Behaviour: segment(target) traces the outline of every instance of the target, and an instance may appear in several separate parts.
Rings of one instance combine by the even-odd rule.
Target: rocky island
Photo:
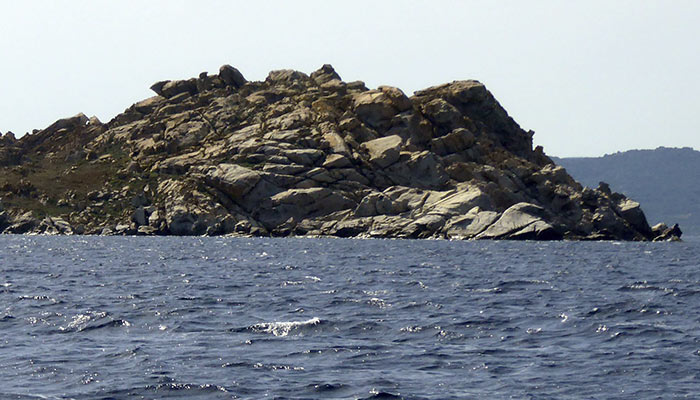
[[[9,233],[133,235],[223,235],[403,238],[578,240],[670,240],[680,238],[680,229],[661,224],[650,227],[638,203],[602,184],[596,189],[583,187],[532,143],[533,131],[523,131],[479,81],[457,81],[419,91],[409,98],[398,88],[383,86],[370,91],[362,81],[344,82],[329,64],[308,75],[294,70],[272,71],[264,82],[247,81],[237,69],[225,64],[215,76],[203,72],[198,78],[159,82],[150,87],[157,95],[137,103],[107,123],[79,114],[17,139],[11,132],[0,136],[0,232]]]

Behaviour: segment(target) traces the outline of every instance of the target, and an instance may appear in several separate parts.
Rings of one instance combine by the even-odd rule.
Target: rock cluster
[[[385,86],[370,90],[361,82],[344,82],[329,64],[309,75],[293,70],[272,71],[264,82],[248,82],[237,69],[224,65],[216,76],[203,73],[196,79],[158,82],[151,87],[157,95],[135,104],[106,124],[80,114],[18,139],[6,135],[0,138],[0,195],[5,201],[5,211],[0,212],[0,231],[15,233],[187,235],[293,235],[396,238],[501,239],[573,239],[668,240],[680,237],[680,231],[661,227],[650,228],[638,203],[601,185],[597,189],[584,188],[532,144],[533,132],[523,131],[479,81],[458,81],[422,90],[409,97],[397,88]]]

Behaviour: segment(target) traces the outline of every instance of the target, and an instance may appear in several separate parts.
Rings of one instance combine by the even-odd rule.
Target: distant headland
[[[203,72],[198,78],[158,82],[150,88],[158,95],[136,103],[107,123],[79,114],[17,139],[10,133],[0,136],[0,232],[11,233],[130,235],[222,235],[402,238],[577,240],[677,240],[681,229],[660,224],[650,227],[638,203],[602,184],[595,189],[583,187],[532,143],[533,132],[523,131],[479,81],[458,81],[421,90],[409,98],[398,88],[383,86],[370,91],[362,81],[344,82],[329,64],[310,74],[289,70],[272,71],[264,82],[248,82],[237,68],[224,65],[215,76]]]

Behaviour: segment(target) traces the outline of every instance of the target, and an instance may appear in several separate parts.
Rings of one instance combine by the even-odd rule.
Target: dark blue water
[[[0,399],[257,399],[264,398],[295,399],[615,399],[698,398],[700,381],[700,243],[556,243],[282,239],[68,237],[0,236]]]

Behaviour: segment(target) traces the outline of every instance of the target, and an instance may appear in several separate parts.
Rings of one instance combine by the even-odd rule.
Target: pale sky
[[[345,81],[362,80],[371,88],[386,84],[399,87],[409,95],[422,88],[455,80],[476,79],[484,83],[522,128],[535,130],[534,144],[543,145],[547,154],[557,156],[594,156],[637,148],[700,146],[700,1],[589,0],[583,1],[426,1],[394,0],[317,1],[111,0],[0,0],[0,132],[12,131],[18,135],[80,112],[106,122],[135,102],[154,95],[148,88],[157,80],[193,78],[203,71],[217,74],[220,64],[232,64],[250,80],[263,80],[271,69],[293,68],[308,73],[330,62]]]

